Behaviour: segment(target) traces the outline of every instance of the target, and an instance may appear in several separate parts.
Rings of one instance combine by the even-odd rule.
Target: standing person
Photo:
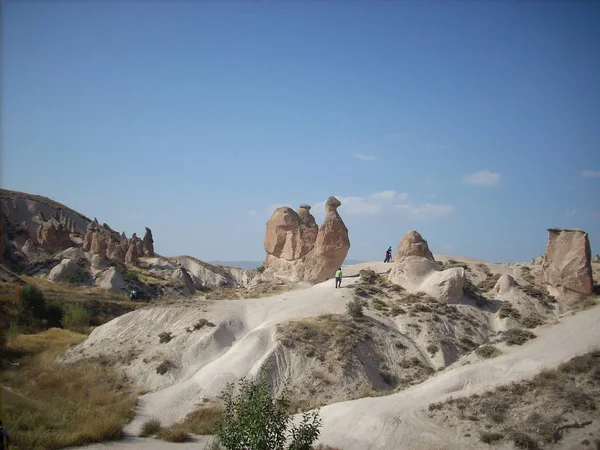
[[[8,433],[4,427],[2,422],[0,419],[0,450],[8,450],[9,448],[9,437]]]
[[[386,256],[384,262],[386,263],[391,262],[392,256],[392,250],[391,245],[386,252]]]
[[[335,286],[336,288],[340,287],[341,289],[342,271],[339,267],[335,274]]]

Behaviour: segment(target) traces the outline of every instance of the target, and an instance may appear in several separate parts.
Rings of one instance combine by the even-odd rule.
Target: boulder
[[[436,299],[450,303],[458,303],[463,297],[463,289],[465,281],[465,275],[464,268],[455,268],[440,270],[426,242],[418,232],[411,230],[402,239],[397,249],[395,262],[388,276],[392,283],[400,285],[410,292],[423,292]]]
[[[48,280],[52,282],[67,281],[80,275],[80,268],[78,264],[72,259],[64,259],[49,272]]]
[[[173,273],[171,278],[177,282],[179,290],[181,294],[187,297],[192,296],[195,292],[194,282],[187,271],[182,268],[177,268]]]
[[[267,224],[264,245],[267,255],[264,265],[266,274],[289,280],[293,282],[306,281],[314,283],[323,281],[334,276],[335,272],[344,260],[350,247],[347,228],[336,209],[342,204],[334,197],[329,197],[326,203],[326,216],[322,225],[318,227],[308,205],[301,205],[297,212],[288,207],[281,207],[276,209]]]
[[[72,245],[68,229],[56,219],[53,218],[40,224],[37,231],[37,240],[39,245],[45,250],[52,252],[62,250],[68,248]]]
[[[154,242],[151,229],[147,227],[145,227],[146,232],[143,238],[144,255],[148,257],[152,257],[155,255],[154,252]]]
[[[591,263],[591,250],[587,232],[577,229],[548,229],[549,234],[547,246],[542,266],[544,281],[553,287],[561,290],[574,292],[578,294],[588,295],[593,293],[593,283]]]
[[[110,267],[103,271],[96,279],[94,284],[98,287],[106,290],[110,290],[116,292],[121,292],[127,290],[127,285],[121,272],[114,267]]]

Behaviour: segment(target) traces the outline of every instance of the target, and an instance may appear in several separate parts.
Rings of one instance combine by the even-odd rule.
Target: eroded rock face
[[[465,281],[465,275],[464,268],[455,268],[440,270],[426,242],[418,232],[411,229],[403,238],[398,247],[394,264],[389,275],[389,280],[393,283],[398,284],[412,292],[424,292],[434,298],[451,303],[458,303],[463,297],[463,289]]]
[[[137,243],[134,239],[134,237],[132,237],[131,241],[129,244],[128,249],[125,256],[125,263],[134,265],[137,264],[139,255],[138,254],[138,247]]]
[[[147,227],[145,227],[146,232],[143,238],[144,255],[149,257],[153,257],[155,255],[154,252],[154,242],[151,229]]]
[[[48,251],[59,251],[68,248],[72,245],[68,229],[61,223],[53,218],[40,224],[37,233],[37,240],[40,246]]]
[[[548,229],[549,235],[548,242],[542,265],[544,280],[552,287],[585,295],[593,294],[593,283],[591,263],[591,250],[587,233],[577,229]]]
[[[195,291],[194,283],[188,272],[183,268],[178,268],[173,272],[172,279],[177,282],[178,282],[181,294],[187,297],[193,295]]]
[[[308,205],[301,205],[297,212],[288,207],[282,207],[275,210],[267,225],[264,246],[267,256],[265,263],[265,272],[295,282],[299,281],[318,282],[323,281],[334,276],[336,270],[343,262],[350,247],[347,228],[336,209],[342,204],[335,197],[330,197],[326,203],[326,216],[322,225],[318,227]]]
[[[63,259],[60,264],[56,265],[50,272],[48,278],[50,282],[66,281],[72,277],[76,277],[79,275],[80,269],[77,263],[72,259]]]
[[[95,281],[95,285],[103,289],[110,290],[116,292],[121,292],[127,289],[127,286],[124,279],[122,274],[114,267],[110,267],[105,270],[97,277]]]

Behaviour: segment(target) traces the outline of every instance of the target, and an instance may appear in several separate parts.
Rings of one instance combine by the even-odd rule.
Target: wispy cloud
[[[583,170],[580,175],[584,178],[600,178],[600,171],[588,170]]]
[[[365,196],[356,196],[352,197],[336,196],[342,203],[340,211],[344,216],[365,216],[365,217],[396,213],[413,220],[421,220],[426,221],[437,220],[448,217],[454,213],[456,209],[455,205],[445,204],[433,204],[429,203],[415,204],[407,201],[410,196],[406,193],[399,193],[394,190],[387,190],[378,192]],[[314,204],[312,212],[318,216],[323,216],[325,213],[325,200]]]
[[[354,153],[353,156],[354,158],[365,161],[374,161],[378,160],[378,157],[373,155],[367,155],[360,153]]]
[[[566,212],[566,216],[568,217],[572,217],[576,214],[576,210],[570,210]]]
[[[465,176],[461,178],[462,183],[474,186],[487,187],[494,187],[500,185],[501,177],[500,173],[494,173],[489,170],[485,169]]]
[[[456,206],[449,204],[436,204],[425,203],[421,204],[414,204],[396,205],[396,208],[405,214],[410,219],[422,221],[433,221],[443,219],[449,217],[456,211]]]

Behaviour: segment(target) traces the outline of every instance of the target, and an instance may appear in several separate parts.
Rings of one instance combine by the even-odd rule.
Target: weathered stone
[[[465,281],[465,275],[464,268],[453,268],[445,270],[440,270],[426,242],[418,232],[411,230],[404,236],[399,245],[396,254],[396,259],[388,277],[391,282],[400,285],[410,292],[423,292],[434,298],[451,303],[458,303],[463,297],[463,289]]]
[[[335,272],[345,259],[350,246],[347,229],[336,209],[342,204],[336,199],[331,196],[326,203],[326,216],[322,225],[318,227],[308,205],[301,205],[297,213],[287,206],[276,209],[268,223],[265,237],[264,246],[267,256],[264,264],[266,273],[292,281],[301,281],[318,282],[323,281],[334,276]]]
[[[545,282],[554,287],[584,295],[593,294],[593,283],[591,263],[591,250],[587,233],[583,230],[573,229],[548,229],[549,237],[542,267]]]
[[[191,296],[195,293],[194,283],[188,272],[183,268],[177,268],[172,275],[172,279],[178,281],[180,285],[179,287],[180,293],[186,297]]]
[[[97,254],[102,257],[107,257],[107,246],[108,248],[107,235],[101,230],[94,232],[90,251],[95,254]]]
[[[64,259],[49,272],[48,280],[52,282],[67,281],[73,278],[78,276],[80,272],[80,268],[76,262],[72,259]]]
[[[136,241],[132,238],[125,256],[125,263],[133,265],[137,264],[138,260],[138,255]]]
[[[51,219],[39,225],[37,233],[37,241],[46,251],[57,251],[65,249],[71,246],[71,242],[69,233],[65,226],[55,219]]]
[[[147,227],[145,227],[146,232],[143,238],[144,255],[149,257],[153,257],[155,255],[154,250],[154,242],[151,229]]]
[[[110,290],[116,292],[121,292],[127,290],[127,285],[121,272],[114,267],[110,267],[105,270],[97,277],[95,281],[95,285],[103,289]]]

